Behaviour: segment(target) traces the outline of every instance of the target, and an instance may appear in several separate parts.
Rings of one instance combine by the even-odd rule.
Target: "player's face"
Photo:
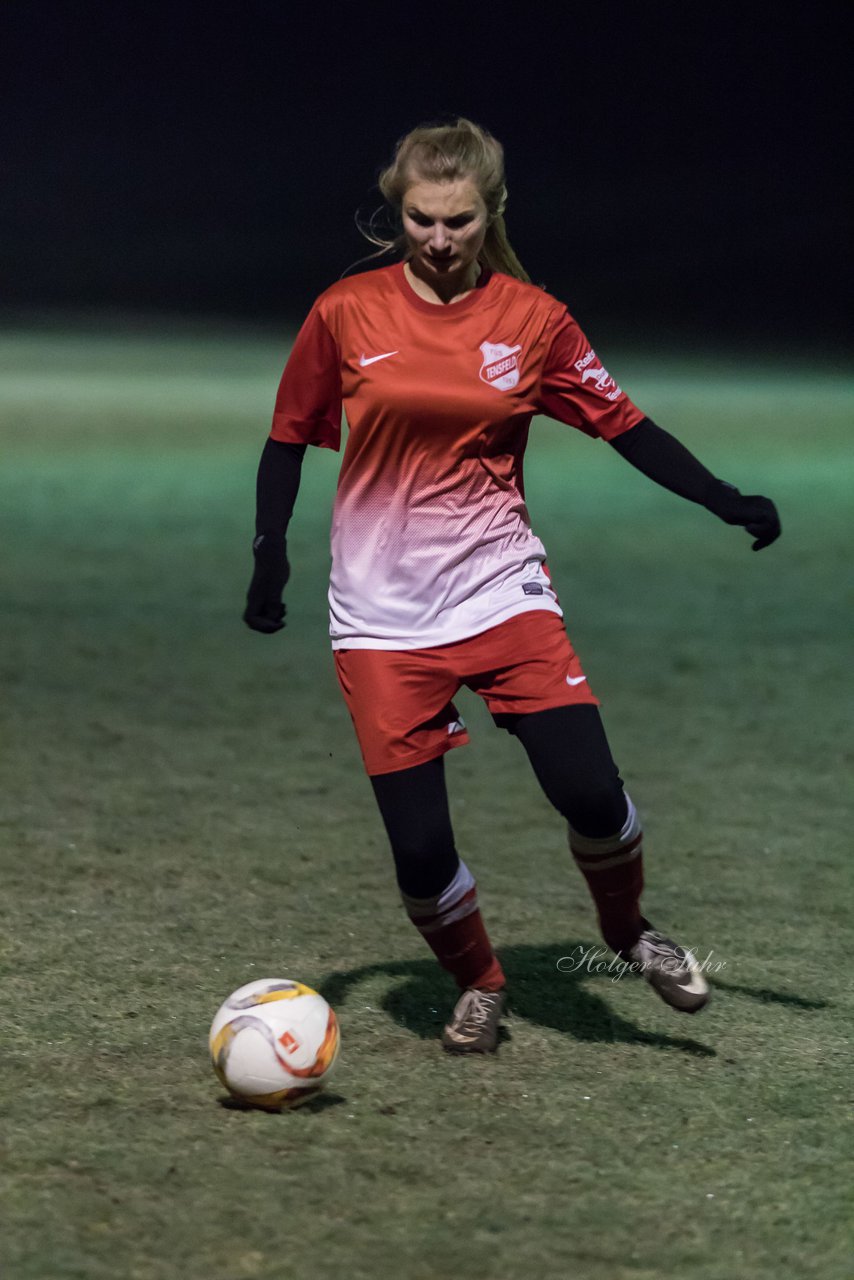
[[[410,252],[410,264],[416,272],[429,282],[439,283],[468,275],[482,248],[487,227],[487,209],[472,179],[465,178],[444,182],[414,181],[407,190],[402,201],[402,221]]]

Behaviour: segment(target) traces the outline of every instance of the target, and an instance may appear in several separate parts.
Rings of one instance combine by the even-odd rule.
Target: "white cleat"
[[[442,1042],[445,1049],[457,1053],[494,1053],[498,1045],[499,1022],[505,1009],[505,998],[502,991],[489,991],[470,987],[464,991],[457,1002],[450,1021],[444,1028]]]
[[[707,1004],[711,995],[709,987],[693,954],[651,927],[646,927],[633,947],[624,953],[633,970],[641,975],[667,1004],[678,1010],[690,1013],[697,1012]]]

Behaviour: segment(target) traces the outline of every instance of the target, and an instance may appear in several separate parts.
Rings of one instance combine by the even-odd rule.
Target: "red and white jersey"
[[[478,286],[457,303],[431,304],[414,293],[400,264],[343,279],[321,294],[300,330],[280,383],[271,435],[280,441],[340,449],[342,405],[349,428],[334,507],[331,532],[330,633],[333,648],[409,649],[436,646],[468,638],[527,610],[544,609],[563,615],[547,571],[545,547],[532,530],[524,496],[522,462],[532,415],[542,413],[608,441],[638,423],[644,415],[610,378],[564,305],[540,289],[499,273],[483,273]]]

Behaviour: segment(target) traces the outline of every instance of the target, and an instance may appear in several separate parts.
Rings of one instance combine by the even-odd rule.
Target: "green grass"
[[[525,467],[529,504],[579,652],[601,698],[613,748],[648,829],[648,915],[717,962],[715,1001],[695,1020],[669,1012],[642,983],[557,970],[557,959],[597,942],[592,915],[558,818],[541,795],[519,748],[465,691],[459,701],[474,741],[447,759],[457,845],[478,876],[484,911],[509,976],[517,1010],[499,1056],[471,1061],[443,1057],[436,1035],[454,995],[398,905],[386,842],[333,671],[327,635],[328,524],[339,458],[311,450],[292,531],[288,629],[272,639],[249,633],[238,620],[248,577],[254,474],[287,341],[266,333],[116,331],[4,333],[0,338],[3,743],[0,878],[3,1085],[0,1094],[0,1272],[5,1280],[238,1280],[242,1277],[516,1280],[523,1275],[590,1280],[839,1280],[850,1273],[850,1082],[850,634],[851,382],[836,370],[609,354],[608,363],[639,404],[745,492],[768,492],[781,506],[784,539],[755,556],[745,535],[651,485],[607,449],[553,423],[537,423]],[[206,1057],[207,1026],[226,993],[254,977],[283,974],[322,988],[339,1012],[344,1041],[335,1079],[312,1107],[280,1116],[227,1109]]]

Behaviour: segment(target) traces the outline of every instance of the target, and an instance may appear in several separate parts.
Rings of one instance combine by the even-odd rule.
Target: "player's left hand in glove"
[[[286,607],[282,599],[282,594],[290,576],[285,537],[266,534],[260,534],[253,540],[255,567],[247,595],[247,605],[243,615],[244,622],[253,630],[271,635],[285,627]]]
[[[707,509],[728,524],[743,526],[755,540],[751,546],[755,552],[773,543],[781,534],[781,525],[776,507],[770,499],[759,495],[743,495],[734,487],[723,481],[717,481],[705,503]]]

